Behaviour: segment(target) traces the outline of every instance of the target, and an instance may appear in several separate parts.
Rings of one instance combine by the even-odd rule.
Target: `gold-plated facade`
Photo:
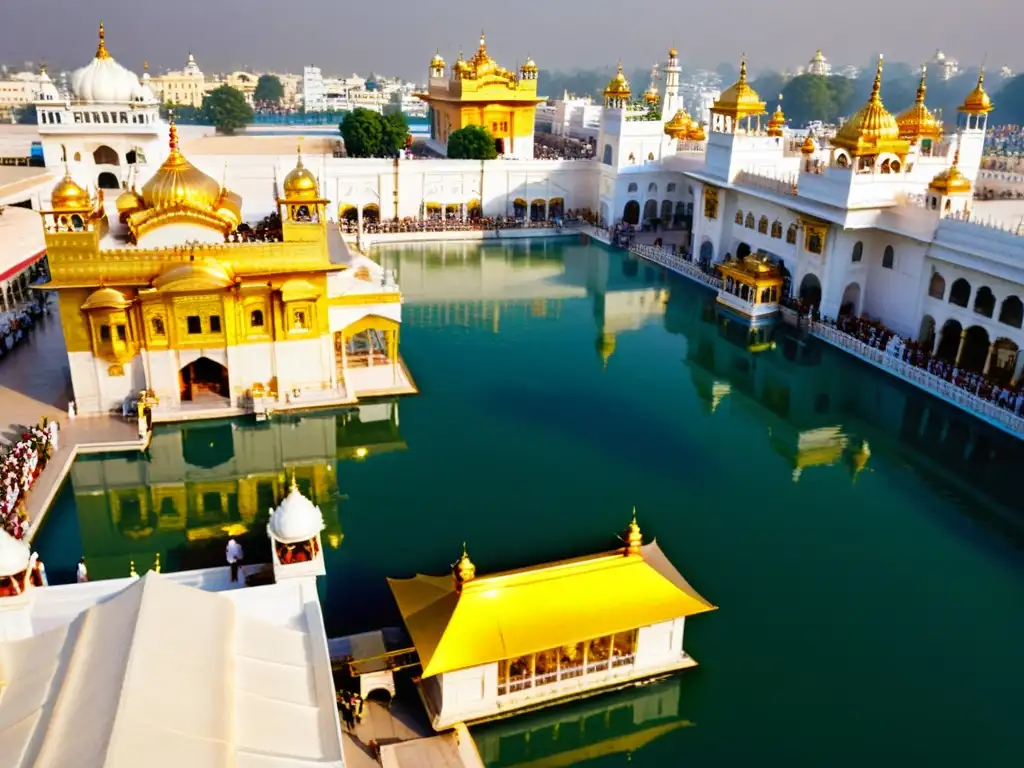
[[[881,56],[879,58],[871,94],[866,104],[845,122],[831,142],[833,147],[844,149],[853,157],[871,157],[886,153],[893,153],[902,160],[909,153],[909,141],[900,137],[900,129],[896,120],[883,105],[880,96],[881,80],[883,68]]]
[[[919,84],[914,104],[899,114],[896,119],[899,130],[899,137],[914,142],[920,142],[924,140],[938,141],[944,134],[942,124],[925,105],[926,83],[926,68],[923,67]]]

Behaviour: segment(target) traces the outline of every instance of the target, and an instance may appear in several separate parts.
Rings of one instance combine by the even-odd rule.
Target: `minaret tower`
[[[976,178],[981,162],[988,114],[995,108],[984,87],[984,68],[982,68],[976,86],[958,109],[960,116],[960,139],[958,144],[960,167],[964,175],[973,182]]]
[[[680,77],[681,70],[679,65],[677,49],[673,48],[668,51],[668,60],[663,70],[665,81],[662,99],[662,116],[665,121],[671,120],[678,110],[684,107],[679,93]]]

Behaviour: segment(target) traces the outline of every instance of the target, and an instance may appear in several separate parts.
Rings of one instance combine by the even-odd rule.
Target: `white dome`
[[[139,81],[136,75],[118,63],[112,58],[95,58],[90,64],[74,71],[71,78],[72,88],[77,99],[89,103],[129,103],[133,93],[138,86]]]
[[[0,526],[0,577],[12,576],[25,570],[29,564],[31,552],[27,544],[20,540],[16,539]]]
[[[44,69],[40,74],[39,79],[39,88],[36,95],[36,101],[56,102],[61,100],[60,93]]]
[[[137,82],[132,92],[131,101],[137,104],[152,104],[156,102],[156,98],[148,84],[144,81]]]
[[[268,531],[271,536],[278,541],[285,544],[301,542],[314,538],[323,530],[325,526],[321,510],[302,494],[293,480],[289,493],[277,508],[271,514]]]

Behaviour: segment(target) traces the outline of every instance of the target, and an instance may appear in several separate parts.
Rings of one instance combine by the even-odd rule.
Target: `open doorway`
[[[500,157],[504,155],[504,138],[495,138],[494,141],[495,150],[498,156]]]
[[[179,382],[182,402],[190,402],[218,399],[227,399],[230,395],[228,371],[226,367],[206,357],[201,357],[179,370]]]

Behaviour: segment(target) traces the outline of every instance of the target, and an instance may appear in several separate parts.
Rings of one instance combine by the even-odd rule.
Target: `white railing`
[[[565,680],[582,677],[594,674],[607,673],[611,669],[632,666],[635,662],[635,654],[614,655],[609,659],[589,663],[585,666],[581,664],[561,668],[556,671],[512,680],[498,685],[498,695],[501,696],[555,683]]]
[[[722,283],[721,279],[711,274],[705,273],[697,264],[685,260],[676,254],[665,249],[647,245],[633,244],[629,249],[631,253],[672,271],[706,285],[717,290],[721,289]]]
[[[924,390],[936,395],[966,411],[982,417],[1016,436],[1024,438],[1024,419],[1010,411],[980,397],[924,369],[888,355],[882,350],[868,345],[850,335],[830,326],[811,321],[810,328],[812,334],[865,359]]]

